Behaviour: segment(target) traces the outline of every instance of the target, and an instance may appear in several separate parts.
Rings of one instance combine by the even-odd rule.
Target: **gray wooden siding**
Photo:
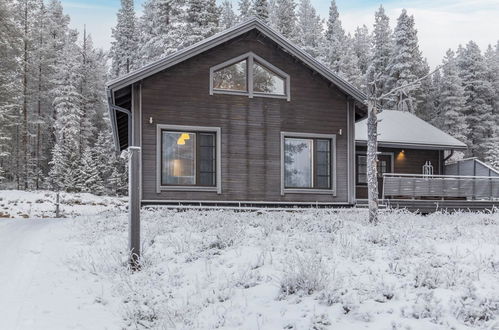
[[[348,135],[353,139],[353,134],[347,134],[347,100],[345,95],[325,80],[276,47],[268,39],[259,39],[253,32],[177,65],[142,81],[142,156],[143,200],[257,201],[274,202],[348,202],[348,187],[347,155]],[[210,192],[174,192],[170,191],[156,192],[156,124],[221,127],[222,136],[222,193]],[[337,196],[318,194],[290,194],[280,196],[280,131],[291,132],[337,134],[341,128],[344,134],[337,136]],[[209,95],[209,68],[213,66],[250,51],[263,58],[291,76],[291,101],[279,99],[229,95]],[[148,123],[151,116],[154,124]]]

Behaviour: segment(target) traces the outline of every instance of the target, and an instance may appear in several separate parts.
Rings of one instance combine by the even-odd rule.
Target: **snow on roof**
[[[437,149],[465,149],[468,147],[464,143],[414,115],[408,112],[392,110],[384,110],[378,116],[379,121],[378,128],[378,145],[388,147],[407,147]],[[355,140],[360,144],[367,143],[367,118],[356,123],[355,128]]]

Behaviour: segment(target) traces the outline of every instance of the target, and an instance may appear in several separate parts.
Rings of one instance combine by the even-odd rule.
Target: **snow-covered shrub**
[[[296,294],[300,294],[309,295],[315,292],[322,290],[327,286],[329,278],[329,271],[326,267],[320,254],[316,253],[312,253],[307,255],[300,255],[296,253],[290,256],[286,263],[284,273],[280,281],[280,291],[279,298],[282,299],[289,295]]]
[[[499,298],[495,295],[491,297],[480,297],[474,285],[469,285],[465,293],[451,300],[452,309],[454,314],[457,318],[465,323],[473,326],[480,325],[489,321],[494,320],[499,316]]]
[[[443,308],[440,300],[435,297],[433,291],[430,290],[418,293],[414,304],[410,308],[406,308],[402,309],[402,313],[405,317],[419,319],[428,319],[434,323],[439,323],[441,318],[443,314]]]
[[[310,328],[312,330],[325,330],[330,329],[331,326],[331,322],[326,314],[322,313],[324,314],[314,315],[312,316]]]

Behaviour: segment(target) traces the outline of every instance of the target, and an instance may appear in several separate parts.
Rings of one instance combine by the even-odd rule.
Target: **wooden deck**
[[[410,211],[425,214],[432,213],[438,211],[454,212],[459,211],[464,211],[479,212],[497,210],[499,211],[499,200],[429,200],[407,199],[385,199],[379,201],[380,205],[380,208],[391,209],[406,209]],[[367,200],[358,200],[356,204],[360,207],[367,207]]]

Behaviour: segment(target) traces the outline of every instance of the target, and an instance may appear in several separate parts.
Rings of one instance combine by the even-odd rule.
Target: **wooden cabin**
[[[130,174],[130,216],[137,219],[141,205],[149,204],[256,207],[265,206],[354,206],[358,200],[366,199],[366,118],[365,95],[315,59],[259,20],[253,18],[108,83],[108,97],[114,140],[119,150],[131,149]],[[463,178],[444,177],[444,164],[453,150],[465,149],[466,145],[410,113],[384,110],[379,116],[379,176],[380,198],[480,198],[488,195],[490,200],[499,197],[499,181]]]
[[[339,77],[313,58],[257,19],[252,19],[108,83],[108,94],[115,141],[120,150],[133,146],[135,150],[140,150],[139,160],[129,174],[140,177],[137,188],[141,204],[252,205],[353,205],[355,201],[354,163],[355,157],[354,130],[355,119],[365,116],[364,94]]]

